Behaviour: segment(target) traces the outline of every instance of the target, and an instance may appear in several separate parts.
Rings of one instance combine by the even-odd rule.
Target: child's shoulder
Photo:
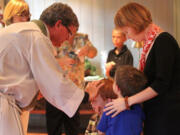
[[[134,116],[135,115],[143,119],[145,118],[145,114],[144,113],[141,105],[140,104],[136,104],[132,106],[131,105],[130,113]]]

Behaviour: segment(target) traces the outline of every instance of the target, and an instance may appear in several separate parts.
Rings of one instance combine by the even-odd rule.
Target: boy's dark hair
[[[65,26],[69,26],[72,25],[78,28],[79,27],[79,23],[77,17],[73,11],[71,7],[66,4],[65,4],[58,2],[59,3],[55,3],[50,6],[43,11],[40,17],[40,21],[41,20],[47,24],[51,26],[54,26],[57,21],[60,20],[61,20],[63,25]]]
[[[113,81],[109,79],[103,79],[99,81],[105,85],[102,85],[99,89],[97,93],[97,95],[100,95],[101,96],[103,100],[107,100],[108,98],[113,99],[117,98],[117,95],[114,93],[113,88]]]
[[[121,94],[123,97],[127,96],[131,96],[141,91],[142,91],[145,86],[145,85],[147,82],[147,80],[144,74],[140,71],[132,66],[128,65],[124,65],[117,67],[114,80],[115,81],[117,85],[120,90]]]

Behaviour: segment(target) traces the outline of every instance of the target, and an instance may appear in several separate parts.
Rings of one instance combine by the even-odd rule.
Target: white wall
[[[106,59],[107,52],[113,47],[111,39],[111,32],[113,28],[114,27],[113,22],[114,15],[119,8],[123,5],[133,0],[27,0],[26,0],[29,4],[32,15],[32,19],[38,19],[41,13],[46,7],[55,2],[61,2],[69,4],[77,15],[79,20],[80,24],[79,32],[83,32],[89,34],[89,37],[93,44],[97,47],[98,51],[98,56],[94,59],[92,60],[94,64],[98,67],[98,71],[100,75],[102,70],[101,66],[100,65],[104,66],[104,62]],[[174,0],[134,0],[135,1],[144,5],[151,11],[153,18],[154,22],[164,29],[164,30],[169,32],[174,35],[175,31],[174,26],[175,24],[173,18],[173,4]],[[131,47],[131,45],[132,41],[128,41],[128,46],[132,52],[134,57],[135,65],[136,67],[138,63],[138,50]]]

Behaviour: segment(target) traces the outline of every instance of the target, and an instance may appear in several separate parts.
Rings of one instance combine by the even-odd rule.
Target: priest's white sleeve
[[[67,79],[63,76],[63,72],[56,60],[53,54],[52,48],[52,44],[48,38],[44,37],[45,38],[37,38],[36,40],[32,41],[32,45],[30,50],[30,64],[32,72],[33,75],[41,92],[43,95],[51,104],[65,112],[70,118],[74,115],[83,99],[84,95],[84,91],[76,86],[71,80]]]

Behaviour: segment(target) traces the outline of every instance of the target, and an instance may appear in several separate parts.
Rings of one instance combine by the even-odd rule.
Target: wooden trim
[[[174,24],[172,25],[174,25],[174,29],[172,30],[174,30],[174,34],[179,44],[180,47],[180,28],[179,30],[180,26],[180,1],[178,0],[174,0],[173,3],[174,1],[173,6],[173,14],[174,12],[173,16],[173,20]]]
[[[96,113],[92,110],[81,110],[79,111],[81,115],[90,115]],[[45,110],[34,110],[29,113],[33,114],[45,114]]]

